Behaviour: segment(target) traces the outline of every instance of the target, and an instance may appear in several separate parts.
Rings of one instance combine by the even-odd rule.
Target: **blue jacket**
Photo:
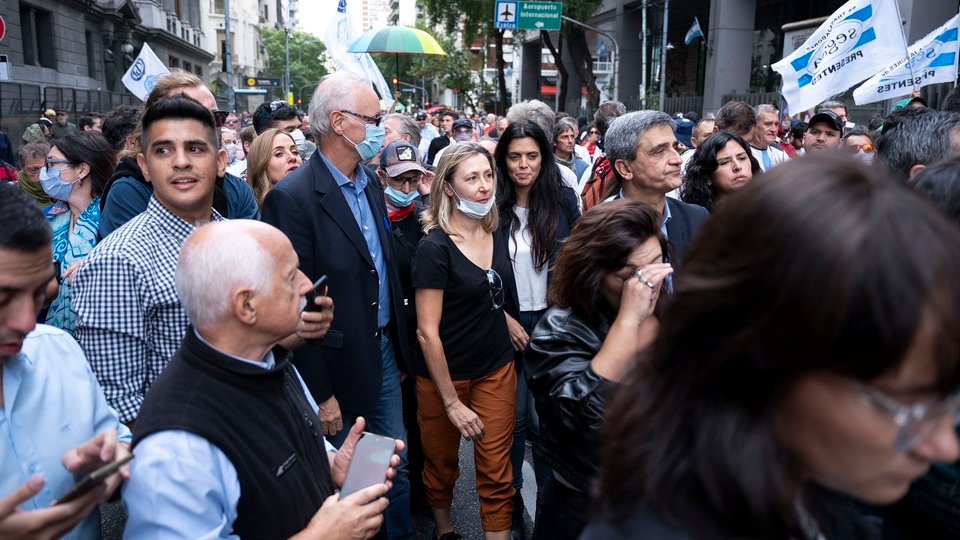
[[[123,158],[120,163],[112,181],[105,192],[99,231],[100,239],[104,238],[131,219],[145,210],[153,192],[153,186],[140,180],[142,173],[133,161],[132,165],[129,158]],[[218,180],[214,203],[214,207],[227,219],[259,219],[259,210],[251,187],[241,179],[226,172],[222,182]],[[226,213],[223,212],[218,199],[226,196]]]

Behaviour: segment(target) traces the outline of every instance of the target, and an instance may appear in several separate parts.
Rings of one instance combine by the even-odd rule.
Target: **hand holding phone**
[[[69,502],[82,496],[104,482],[114,474],[118,472],[121,467],[134,458],[132,453],[124,457],[94,471],[85,477],[63,496],[54,502],[54,505]]]
[[[313,285],[311,291],[306,294],[305,298],[307,301],[304,311],[311,312],[318,311],[322,311],[322,306],[317,305],[315,302],[316,297],[325,295],[326,287],[327,275],[321,275]]]
[[[340,500],[364,488],[386,481],[391,459],[394,454],[397,442],[395,439],[370,433],[364,432],[354,448],[353,455],[347,470],[346,478],[340,491]]]

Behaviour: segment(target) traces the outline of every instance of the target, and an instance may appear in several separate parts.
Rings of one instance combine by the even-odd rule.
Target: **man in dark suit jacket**
[[[357,416],[365,416],[368,431],[406,441],[402,412],[399,368],[406,370],[409,351],[402,293],[392,245],[383,194],[374,173],[361,164],[379,152],[384,137],[379,100],[367,81],[344,72],[330,75],[321,80],[311,103],[310,122],[318,147],[312,159],[278,183],[268,194],[262,208],[263,220],[284,231],[299,256],[300,268],[312,282],[324,274],[336,309],[331,327],[324,339],[296,350],[293,360],[318,404],[323,432],[334,445],[340,444]],[[390,539],[413,537],[405,451],[389,497],[391,502],[385,518]]]
[[[679,187],[682,181],[681,170],[682,159],[674,146],[676,124],[667,113],[646,110],[629,113],[613,120],[604,138],[606,157],[613,166],[615,177],[621,189],[617,197],[627,198],[648,204],[663,214],[664,222],[661,230],[670,242],[669,259],[675,270],[679,270],[686,252],[696,233],[709,216],[707,209],[666,197],[667,193]]]

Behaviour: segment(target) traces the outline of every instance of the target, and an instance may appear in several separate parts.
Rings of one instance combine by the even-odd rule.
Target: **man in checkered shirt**
[[[147,209],[107,237],[92,251],[77,274],[74,284],[74,300],[78,313],[77,338],[85,352],[111,406],[119,412],[121,421],[132,425],[149,387],[178,348],[189,323],[175,289],[174,275],[182,243],[193,230],[204,223],[224,219],[212,208],[216,178],[226,170],[227,153],[218,147],[215,121],[211,112],[197,101],[183,95],[163,99],[147,109],[142,118],[142,142],[137,161],[154,190]],[[306,338],[323,337],[309,333],[318,330],[319,326],[304,327],[304,317],[316,322],[332,318],[332,301],[330,308],[320,313],[305,313],[302,319],[300,335]]]

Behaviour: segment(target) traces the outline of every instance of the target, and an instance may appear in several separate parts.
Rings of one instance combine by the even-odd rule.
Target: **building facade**
[[[0,12],[7,24],[7,35],[0,43],[0,54],[8,58],[8,78],[0,81],[0,126],[18,148],[22,131],[38,119],[46,108],[63,108],[69,112],[71,121],[88,112],[105,112],[120,104],[140,104],[139,100],[123,87],[121,79],[144,43],[148,43],[165,65],[185,69],[206,79],[213,55],[203,48],[207,27],[201,13],[201,0],[5,0]]]

